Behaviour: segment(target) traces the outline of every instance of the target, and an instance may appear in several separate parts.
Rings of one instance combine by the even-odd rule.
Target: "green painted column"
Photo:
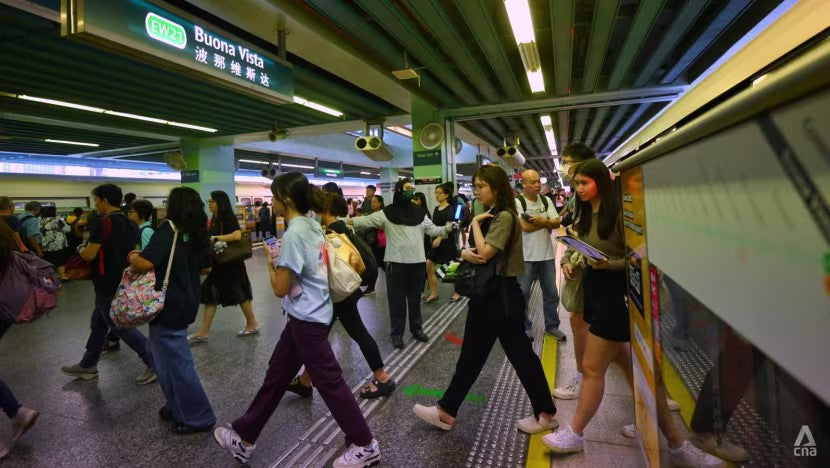
[[[428,103],[413,95],[411,112],[413,132],[413,165],[416,190],[424,192],[428,202],[430,213],[435,205],[434,192],[435,187],[441,183],[448,182],[455,183],[456,179],[455,146],[454,125],[446,120],[445,113],[434,108]],[[444,137],[439,147],[428,149],[423,147],[420,140],[421,130],[430,123],[436,123],[442,126]]]
[[[234,142],[232,136],[206,139],[182,139],[182,145],[183,156],[188,165],[188,171],[199,171],[194,177],[197,181],[191,182],[183,182],[182,185],[193,188],[199,192],[203,200],[207,200],[210,196],[210,191],[221,190],[227,193],[233,206],[236,204],[234,175],[235,171],[234,150]]]

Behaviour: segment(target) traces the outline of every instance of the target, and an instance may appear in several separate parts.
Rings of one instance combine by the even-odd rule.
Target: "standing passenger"
[[[375,228],[384,230],[388,246],[384,258],[386,265],[387,293],[391,323],[391,341],[396,348],[403,348],[403,334],[406,328],[407,308],[409,313],[410,331],[414,339],[426,343],[430,338],[423,332],[420,305],[420,296],[425,281],[426,263],[424,248],[424,237],[425,233],[431,236],[444,236],[453,229],[450,223],[443,227],[436,226],[427,217],[424,209],[412,203],[411,199],[414,194],[413,185],[409,179],[401,179],[396,183],[392,205],[370,215],[350,220],[356,228]]]
[[[253,335],[259,333],[259,326],[252,309],[252,292],[251,285],[244,262],[240,262],[215,265],[210,273],[202,284],[201,303],[205,304],[201,324],[197,332],[188,336],[188,342],[192,344],[207,341],[218,303],[224,307],[240,305],[246,321],[245,327],[236,333],[238,337]],[[212,214],[209,227],[211,243],[216,240],[227,242],[235,242],[240,241],[242,233],[228,196],[224,191],[213,191],[208,202],[208,209]]]
[[[71,229],[67,223],[62,219],[57,217],[56,208],[50,205],[43,208],[41,213],[42,215],[40,220],[42,237],[42,247],[44,254],[44,259],[51,263],[56,267],[56,271],[59,279],[63,281],[67,280],[65,273],[65,266],[69,253],[67,235]]]
[[[278,177],[272,184],[274,209],[285,217],[288,226],[282,240],[278,258],[268,262],[270,280],[275,296],[282,298],[282,305],[288,316],[288,321],[274,350],[263,384],[245,414],[232,423],[231,428],[219,427],[214,432],[215,440],[238,461],[244,463],[249,460],[261,431],[276,409],[290,382],[304,364],[334,418],[345,435],[348,448],[334,463],[334,468],[357,468],[371,465],[380,461],[379,444],[373,437],[352,393],[347,385],[327,339],[333,311],[328,285],[328,267],[324,259],[325,245],[320,225],[306,215],[311,209],[320,210],[314,188],[302,174],[293,172]]]
[[[19,231],[21,240],[28,250],[34,253],[39,257],[43,258],[41,226],[38,218],[41,214],[42,206],[38,201],[30,201],[25,204],[25,213],[19,219]]]
[[[153,237],[154,231],[151,224],[151,220],[153,209],[152,203],[146,200],[140,200],[133,202],[128,212],[129,218],[138,225],[139,233],[139,245],[138,250],[143,250],[149,243],[151,238]]]
[[[168,199],[167,221],[163,222],[148,244],[140,251],[130,252],[131,269],[139,274],[155,270],[156,289],[160,290],[166,274],[174,239],[176,244],[163,308],[149,326],[149,347],[153,357],[158,378],[166,403],[158,412],[162,420],[173,421],[172,431],[177,434],[186,434],[206,431],[212,428],[215,422],[215,416],[195,369],[192,355],[187,342],[186,327],[194,321],[199,308],[200,276],[209,273],[211,264],[209,238],[207,230],[207,218],[204,213],[204,204],[195,190],[185,187],[171,189]],[[133,203],[133,209],[140,210],[142,201]]]

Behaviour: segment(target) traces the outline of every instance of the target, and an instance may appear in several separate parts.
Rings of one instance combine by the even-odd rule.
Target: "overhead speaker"
[[[505,146],[497,150],[497,155],[502,158],[505,163],[512,167],[520,167],[524,165],[526,161],[524,156],[519,151],[518,147],[514,146]]]
[[[355,141],[354,146],[371,160],[381,162],[391,161],[393,158],[391,151],[384,144],[382,139],[376,136],[366,136],[362,137],[358,137]]]
[[[460,139],[456,138],[455,141],[455,153],[456,155],[460,153],[463,149],[463,143]]]
[[[182,171],[187,169],[187,163],[183,157],[181,152],[177,151],[173,151],[164,153],[164,162],[171,168],[178,171]]]
[[[261,172],[262,177],[272,180],[275,179],[278,174],[278,172],[276,168],[271,165],[268,166],[270,167],[262,169]]]
[[[444,131],[442,126],[438,123],[433,122],[425,125],[419,132],[419,141],[422,147],[426,149],[434,149],[440,146],[444,138]]]
[[[268,139],[272,142],[279,141],[285,139],[290,135],[290,131],[280,128],[274,128],[268,135]]]

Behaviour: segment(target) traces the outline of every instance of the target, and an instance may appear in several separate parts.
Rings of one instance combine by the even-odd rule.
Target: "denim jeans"
[[[141,332],[134,328],[116,328],[109,315],[110,307],[113,297],[95,292],[95,306],[90,319],[90,333],[86,347],[86,351],[80,363],[82,367],[88,368],[97,365],[110,329],[132,349],[133,349],[147,366],[154,368],[152,358],[147,349],[147,340]]]
[[[165,398],[165,406],[172,414],[175,420],[180,421],[191,427],[209,427],[215,423],[215,416],[196,371],[190,348],[187,341],[187,329],[175,330],[158,325],[150,324],[149,345],[155,366],[156,374]]]
[[[556,272],[555,259],[541,261],[525,261],[525,274],[517,278],[521,287],[525,300],[526,332],[529,323],[527,307],[529,306],[530,298],[531,286],[534,280],[538,279],[541,287],[543,298],[543,312],[545,324],[545,330],[550,331],[559,327],[560,321],[558,314],[559,297],[556,287]]]

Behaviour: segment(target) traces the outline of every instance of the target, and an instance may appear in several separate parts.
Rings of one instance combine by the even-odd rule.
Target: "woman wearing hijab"
[[[357,229],[364,228],[384,229],[386,237],[387,247],[385,254],[387,293],[392,330],[391,337],[393,344],[396,348],[403,348],[403,338],[408,306],[410,328],[413,338],[426,343],[430,338],[423,332],[420,306],[420,296],[426,273],[426,260],[424,248],[424,235],[435,236],[445,236],[452,228],[451,222],[443,227],[435,226],[422,208],[411,202],[415,192],[410,179],[402,179],[396,184],[392,204],[377,212],[349,220]]]

